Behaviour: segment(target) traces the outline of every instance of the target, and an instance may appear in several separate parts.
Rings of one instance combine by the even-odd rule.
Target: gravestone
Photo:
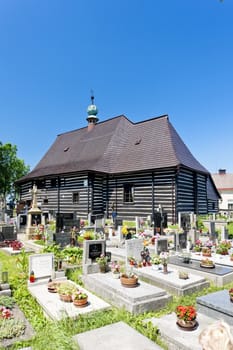
[[[97,263],[96,262],[96,258],[101,256],[99,255],[103,254],[106,255],[106,241],[104,240],[84,240],[83,253],[83,274],[87,274],[100,272],[99,271],[99,267]]]
[[[187,245],[187,233],[185,232],[181,233],[177,233],[174,235],[175,249],[177,251],[184,249],[186,249]]]
[[[140,217],[135,217],[135,224],[136,228],[136,232],[137,234],[140,228],[140,224],[141,220]]]
[[[65,232],[61,231],[63,232],[57,232],[55,236],[56,244],[60,244],[61,247],[65,247],[65,246],[70,244],[71,238],[71,233],[69,232]]]
[[[209,234],[210,232],[209,239],[215,243],[216,241],[216,236],[215,227],[215,223],[214,221],[210,221],[209,225],[210,229],[210,230]]]
[[[226,227],[225,226],[221,226],[221,241],[228,240],[228,231]]]
[[[0,226],[0,241],[7,240],[16,240],[17,238],[17,232],[16,234],[15,229],[13,225],[4,225]]]
[[[98,232],[102,231],[103,233],[104,229],[104,219],[96,219],[95,221],[94,228],[95,226],[95,231]]]
[[[142,252],[144,247],[143,242],[141,239],[133,239],[131,240],[127,240],[125,241],[126,257],[126,267],[129,266],[129,257],[133,257],[137,262],[141,261],[141,252]]]
[[[114,223],[114,227],[116,231],[120,225],[121,227],[123,224],[123,219],[117,218],[116,218]]]
[[[45,254],[38,254],[30,255],[29,258],[29,276],[32,271],[34,272],[35,278],[37,282],[42,279],[49,278],[53,275],[54,271],[54,254],[52,253],[47,253]]]
[[[198,232],[194,229],[190,229],[188,232],[188,239],[190,239],[192,244],[195,245],[195,243],[199,238],[199,232]]]
[[[159,238],[155,240],[155,253],[156,255],[160,255],[161,252],[165,252],[168,251],[168,239],[165,237],[159,237]]]

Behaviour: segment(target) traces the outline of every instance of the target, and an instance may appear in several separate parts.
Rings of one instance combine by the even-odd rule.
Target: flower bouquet
[[[196,320],[197,314],[196,310],[194,306],[190,306],[180,305],[178,306],[177,306],[175,311],[177,318],[177,324],[179,327],[187,329],[187,328],[191,329],[191,330],[195,328],[197,323]]]

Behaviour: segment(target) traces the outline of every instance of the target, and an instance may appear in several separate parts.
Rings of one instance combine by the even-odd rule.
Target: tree
[[[17,188],[16,190],[15,181],[29,172],[30,167],[25,165],[24,161],[18,158],[17,157],[17,147],[14,145],[9,144],[11,143],[3,144],[0,141],[0,196],[2,203],[3,208],[6,207],[6,199],[9,195],[14,202],[16,198]]]

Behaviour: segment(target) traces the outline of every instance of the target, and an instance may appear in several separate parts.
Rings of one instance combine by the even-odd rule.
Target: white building
[[[231,173],[227,173],[225,169],[219,169],[219,172],[212,175],[213,180],[217,189],[221,196],[221,199],[219,203],[219,209],[220,211],[231,212],[233,213],[233,174]]]

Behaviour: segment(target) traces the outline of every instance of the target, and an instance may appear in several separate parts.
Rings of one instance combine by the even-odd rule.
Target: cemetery
[[[219,319],[223,319],[233,328],[233,306],[230,291],[233,286],[233,263],[231,259],[232,247],[225,231],[221,233],[221,237],[218,241],[213,226],[207,237],[194,229],[185,230],[168,228],[163,234],[155,234],[154,230],[148,227],[141,229],[136,218],[137,226],[128,237],[123,221],[115,230],[100,222],[92,224],[88,223],[77,230],[73,230],[54,240],[54,232],[42,230],[43,240],[33,240],[33,224],[28,232],[17,234],[13,229],[1,229],[0,256],[15,260],[15,269],[25,283],[21,287],[15,284],[12,269],[8,271],[1,265],[1,274],[0,295],[11,297],[17,294],[17,289],[24,288],[32,300],[45,322],[73,322],[76,331],[69,337],[77,348],[88,350],[96,343],[101,335],[107,340],[118,328],[123,337],[115,337],[112,341],[111,349],[124,348],[129,341],[134,344],[134,349],[141,349],[143,345],[148,349],[189,349],[201,349],[198,340],[198,335],[208,325]],[[178,324],[176,310],[180,300],[192,300],[192,304],[195,309],[195,322],[189,332]],[[36,337],[38,325],[32,324],[25,318],[27,325],[27,338],[22,338],[23,334],[13,340],[1,339],[1,345],[22,342],[22,349],[33,344],[33,337]],[[102,315],[103,319],[114,313],[118,315],[95,329],[85,329],[81,334],[78,328],[84,320],[92,319],[96,315]],[[146,331],[143,335],[124,321],[129,314],[137,325],[139,319]],[[20,313],[23,306],[18,299],[15,307]],[[152,338],[148,336],[151,325],[154,329]],[[80,245],[78,239],[79,235],[85,237]],[[205,256],[205,246],[209,251],[209,257]],[[101,346],[105,346],[105,341],[101,339]],[[228,246],[227,255],[223,248]]]

